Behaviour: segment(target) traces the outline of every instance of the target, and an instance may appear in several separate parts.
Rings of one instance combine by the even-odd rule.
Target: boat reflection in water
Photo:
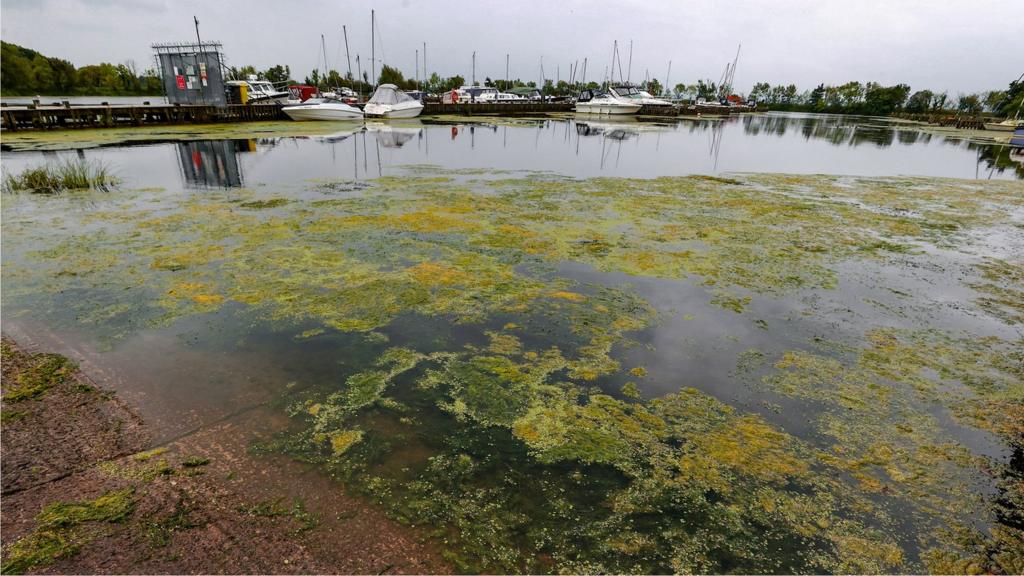
[[[199,188],[220,187],[239,187],[243,185],[243,178],[237,154],[241,152],[256,152],[256,139],[237,139],[235,140],[205,140],[182,142],[177,143],[180,169],[187,187]]]
[[[423,126],[418,123],[412,123],[405,125],[394,125],[390,123],[382,122],[366,122],[366,131],[374,134],[379,145],[386,148],[401,148],[415,137],[423,138]]]

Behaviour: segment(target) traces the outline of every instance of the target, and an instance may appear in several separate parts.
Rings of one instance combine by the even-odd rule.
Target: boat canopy
[[[414,101],[414,99],[400,90],[393,84],[383,84],[378,87],[367,103],[375,104],[392,105],[404,102]]]
[[[619,97],[628,98],[643,98],[638,89],[629,85],[618,85],[611,87],[611,91]]]

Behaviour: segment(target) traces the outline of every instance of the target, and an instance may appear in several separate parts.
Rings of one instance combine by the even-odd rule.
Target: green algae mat
[[[1024,470],[1024,183],[1008,181],[747,174],[646,179],[564,177],[551,174],[408,166],[401,174],[357,182],[322,180],[271,186],[178,192],[130,188],[49,196],[6,194],[3,199],[3,303],[6,317],[31,316],[59,329],[84,331],[112,348],[148,332],[186,324],[242,347],[257,337],[273,339],[284,363],[293,351],[313,349],[318,363],[273,390],[291,426],[253,450],[284,454],[310,463],[432,538],[457,570],[497,572],[1024,572]]]

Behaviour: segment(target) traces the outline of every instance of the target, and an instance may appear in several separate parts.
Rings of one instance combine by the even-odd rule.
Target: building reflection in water
[[[178,142],[177,145],[180,167],[186,186],[199,188],[214,187],[240,187],[244,183],[238,157],[238,152],[256,152],[256,139],[239,139],[237,140],[206,140],[183,142]]]

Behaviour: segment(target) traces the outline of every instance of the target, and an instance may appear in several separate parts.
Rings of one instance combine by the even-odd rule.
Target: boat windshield
[[[627,98],[642,98],[639,91],[635,87],[629,86],[616,86],[611,88],[611,91],[616,95],[620,97]]]
[[[413,101],[413,98],[401,91],[393,84],[386,84],[379,86],[367,103],[392,105],[404,102]]]

